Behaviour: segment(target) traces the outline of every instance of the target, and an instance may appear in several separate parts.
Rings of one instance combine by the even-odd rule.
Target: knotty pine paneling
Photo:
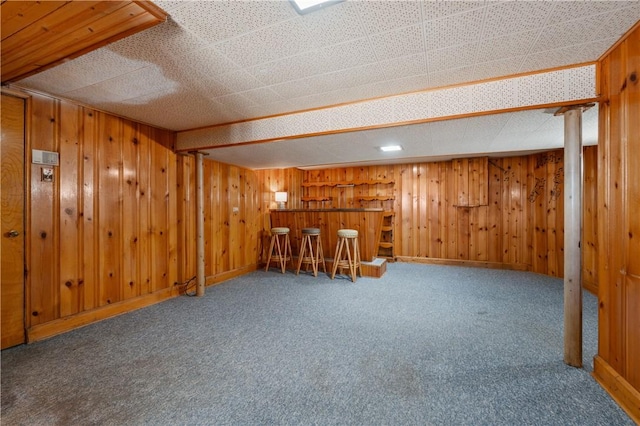
[[[178,280],[176,156],[172,151],[173,133],[152,128],[61,100],[31,93],[29,125],[31,148],[59,152],[60,164],[54,168],[54,182],[42,182],[41,177],[42,166],[30,163],[31,151],[28,152],[29,188],[27,275],[27,327],[34,335],[43,336],[61,332],[100,318],[99,310],[109,305],[123,305],[121,312],[134,307],[140,297],[160,291],[167,295],[171,294],[173,283]],[[88,313],[87,320],[70,321],[66,324],[61,320]],[[48,326],[47,332],[36,332],[44,326]],[[110,308],[111,316],[119,309]]]
[[[600,61],[598,69],[599,94],[605,99],[599,104],[598,203],[597,233],[599,254],[597,272],[599,304],[598,353],[594,361],[594,376],[615,398],[636,422],[640,422],[640,299],[640,184],[640,90],[640,25],[636,26],[619,44]]]
[[[498,263],[558,277],[563,275],[563,154],[561,149],[540,154],[505,158],[472,158],[439,162],[303,171],[303,182],[337,182],[390,179],[393,184],[357,185],[352,187],[314,186],[302,188],[303,196],[330,197],[329,201],[304,202],[302,207],[321,208],[348,207],[381,207],[395,212],[394,227],[395,255],[410,259],[425,258]],[[585,241],[589,242],[586,251],[585,274],[592,289],[597,286],[597,275],[594,271],[593,260],[598,256],[594,225],[596,218],[594,186],[597,178],[596,147],[586,147],[585,152]],[[388,196],[395,199],[384,201],[366,201],[359,199],[363,194],[382,197]],[[262,175],[272,179],[271,172],[261,171]]]
[[[262,253],[262,242],[268,221],[269,204],[268,197],[274,196],[264,189],[265,182],[270,182],[271,175],[205,159],[203,165],[204,194],[205,272],[207,285],[218,282],[234,274],[240,274],[253,269],[259,264]],[[182,279],[185,281],[196,276],[196,222],[196,162],[193,156],[179,155],[177,165],[180,220],[178,224],[180,267]],[[273,172],[274,180],[280,179],[281,172]],[[278,187],[278,190],[287,188]]]

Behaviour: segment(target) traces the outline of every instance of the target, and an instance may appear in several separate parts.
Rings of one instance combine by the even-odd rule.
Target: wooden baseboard
[[[208,286],[216,285],[233,278],[252,272],[258,269],[258,264],[254,264],[236,269],[218,274],[205,277],[205,285]]]
[[[630,383],[610,366],[604,359],[597,355],[594,358],[594,370],[592,374],[595,379],[610,395],[630,417],[636,424],[640,425],[640,391],[632,387]]]
[[[27,343],[31,343],[48,338],[109,318],[155,304],[164,300],[177,296],[177,292],[172,288],[166,288],[153,293],[111,304],[63,318],[34,326],[27,329]]]
[[[430,264],[441,265],[465,266],[494,269],[516,270],[523,271],[530,271],[529,265],[523,264],[513,264],[496,262],[450,259],[436,258],[418,257],[400,256],[396,256],[396,261],[401,262]]]

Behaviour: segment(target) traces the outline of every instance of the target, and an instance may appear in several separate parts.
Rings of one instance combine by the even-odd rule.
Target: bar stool
[[[307,271],[309,263],[312,267],[314,277],[317,277],[320,261],[326,274],[326,266],[324,258],[319,228],[302,228],[302,238],[296,275],[298,275],[303,263],[307,266]],[[315,241],[315,253],[314,250],[314,239]]]
[[[356,282],[356,273],[358,269],[362,277],[360,255],[358,243],[358,231],[351,229],[341,229],[337,231],[338,239],[331,278],[334,279],[337,269],[344,269],[348,268],[351,276],[352,282]],[[346,254],[346,259],[344,256],[343,249]]]
[[[291,248],[289,236],[290,229],[286,227],[275,227],[271,229],[271,238],[269,252],[265,272],[268,271],[271,262],[278,262],[279,265],[283,274],[285,273],[286,265],[291,258]]]

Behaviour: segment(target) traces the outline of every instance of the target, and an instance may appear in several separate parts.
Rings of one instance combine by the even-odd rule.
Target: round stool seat
[[[290,229],[286,227],[275,227],[271,229],[271,233],[274,234],[282,235],[283,234],[288,234],[290,231]]]
[[[301,232],[303,233],[301,234],[314,235],[319,235],[321,231],[319,228],[303,228]]]
[[[358,232],[357,230],[349,229],[339,229],[337,233],[338,237],[343,238],[357,238],[358,236]]]

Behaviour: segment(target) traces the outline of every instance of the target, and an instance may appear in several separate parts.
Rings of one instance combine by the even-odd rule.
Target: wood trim
[[[521,263],[514,264],[498,262],[464,260],[451,259],[429,258],[403,256],[396,256],[396,260],[400,262],[413,263],[417,263],[439,265],[464,266],[493,269],[498,269],[522,271],[530,271],[530,266],[525,264],[519,264]]]
[[[532,71],[500,77],[490,78],[455,84],[436,87],[386,96],[375,97],[351,102],[346,102],[325,106],[294,111],[241,120],[182,130],[179,132],[187,132],[207,129],[255,121],[280,117],[290,115],[340,107],[389,98],[427,92],[443,90],[460,87],[516,78],[576,68],[593,65],[597,64],[596,60],[582,63],[556,67],[536,71]]]
[[[215,275],[207,276],[205,279],[205,286],[211,286],[216,285],[226,281],[243,275],[254,271],[259,269],[259,265],[256,263],[239,268],[229,271],[223,272]]]
[[[554,108],[591,103],[599,102],[603,99],[599,98],[593,98],[530,106],[516,107],[496,110],[468,113],[438,117],[415,120],[368,126],[319,132],[280,137],[263,139],[234,143],[228,143],[198,147],[197,150],[203,150],[234,147],[299,139],[310,137],[331,135],[377,129],[389,128],[415,124],[421,124],[444,121],[455,119],[468,118],[530,110]],[[191,147],[176,150],[177,153],[186,152],[191,152],[197,148]],[[196,130],[202,130],[207,128],[198,129],[186,130],[176,132],[176,136],[180,133]],[[208,128],[214,128],[222,125],[209,126]],[[225,126],[238,123],[229,123],[224,125]]]
[[[31,343],[55,336],[96,322],[152,305],[171,298],[177,296],[177,291],[170,287],[145,295],[132,299],[125,300],[88,311],[82,312],[72,316],[66,317],[31,327],[27,329],[27,343]]]
[[[635,423],[640,424],[640,393],[636,390],[601,357],[597,354],[594,358],[594,370],[592,374],[594,378],[607,392],[629,416]]]

